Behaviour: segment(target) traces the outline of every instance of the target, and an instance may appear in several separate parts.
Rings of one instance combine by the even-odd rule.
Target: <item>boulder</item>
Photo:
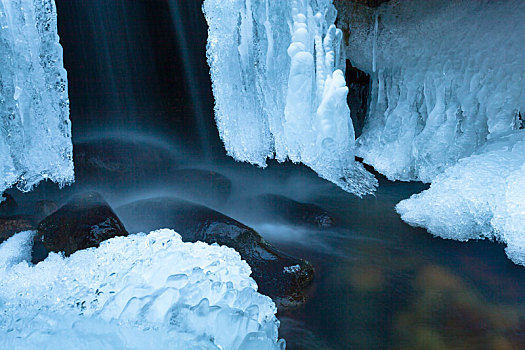
[[[312,282],[314,271],[312,265],[308,262],[291,256],[266,243],[259,234],[249,227],[223,214],[201,205],[171,197],[162,197],[140,200],[120,207],[115,210],[131,232],[147,232],[161,228],[171,228],[177,231],[182,237],[184,241],[192,242],[201,241],[211,244],[216,243],[234,248],[252,268],[252,276],[258,284],[260,292],[273,298],[281,308],[304,302],[306,298],[304,289]]]
[[[36,226],[34,219],[32,217],[21,215],[17,215],[13,216],[4,216],[0,217],[0,243],[5,241],[16,233],[29,230],[34,230]]]
[[[33,255],[33,262],[38,262],[47,256],[47,252],[63,252],[67,256],[79,250],[97,246],[103,241],[118,236],[127,236],[128,234],[120,220],[101,195],[95,192],[79,194],[75,196],[66,204],[40,222],[37,227],[37,233],[35,236]]]
[[[258,212],[262,211],[271,218],[277,220],[286,221],[294,224],[314,226],[320,228],[325,228],[335,226],[336,220],[332,215],[322,208],[316,205],[308,203],[304,203],[296,201],[281,195],[273,194],[264,194],[248,200],[247,206],[253,206],[253,210]]]

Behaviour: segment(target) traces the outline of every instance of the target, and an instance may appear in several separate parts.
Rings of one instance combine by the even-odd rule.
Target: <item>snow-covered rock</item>
[[[0,349],[243,349],[284,349],[284,341],[278,341],[278,322],[275,317],[276,307],[270,298],[257,293],[257,286],[250,276],[250,268],[233,249],[204,243],[183,243],[179,235],[172,230],[160,230],[149,233],[114,238],[102,243],[100,247],[79,251],[66,258],[54,253],[41,263],[32,266],[29,262],[34,231],[25,231],[14,236],[0,246]]]

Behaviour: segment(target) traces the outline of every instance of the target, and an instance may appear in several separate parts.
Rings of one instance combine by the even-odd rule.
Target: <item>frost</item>
[[[1,125],[0,146],[0,193],[15,183],[23,191],[29,190],[42,179],[50,179],[62,185],[73,181],[72,147],[66,72],[63,67],[62,50],[57,33],[56,7],[53,0],[2,0],[0,4],[0,118]]]
[[[290,266],[284,267],[284,272],[287,273],[294,274],[292,273],[297,273],[301,270],[300,265],[292,265],[294,266]]]
[[[44,261],[34,266],[24,261],[31,250],[32,231],[20,233],[0,245],[0,349],[237,349],[284,349],[284,341],[277,341],[279,323],[275,317],[276,308],[271,299],[256,292],[257,286],[250,277],[251,269],[233,249],[202,243],[183,243],[180,236],[172,230],[158,230],[147,235],[143,234],[115,238],[104,242],[99,247],[76,252],[67,258],[53,253]]]
[[[209,26],[209,33],[207,53],[212,75],[216,119],[219,131],[228,153],[236,159],[265,167],[267,158],[275,158],[279,161],[290,160],[303,163],[317,172],[320,176],[333,182],[345,190],[360,195],[372,192],[376,185],[376,179],[354,160],[354,131],[346,99],[348,91],[343,73],[344,63],[342,52],[342,32],[334,26],[336,12],[330,0],[259,1],[247,0],[206,0],[203,7]]]
[[[412,225],[427,228],[432,234],[445,238],[463,241],[474,239],[488,238],[505,243],[507,254],[515,263],[525,265],[525,235],[523,229],[525,225],[525,180],[523,176],[525,172],[525,131],[519,131],[491,140],[471,157],[460,160],[457,165],[449,168],[442,174],[438,175],[432,183],[430,189],[401,202],[397,206],[397,210],[405,221]]]
[[[525,91],[522,87],[525,80],[525,51],[522,46],[525,39],[525,2],[517,0],[501,1],[424,0],[405,0],[386,3],[375,10],[356,7],[347,9],[344,17],[349,34],[349,42],[346,54],[354,66],[370,74],[372,85],[368,115],[363,133],[357,141],[357,154],[390,179],[431,181],[439,174],[462,158],[470,155],[485,144],[486,140],[519,128],[520,116],[525,110]]]

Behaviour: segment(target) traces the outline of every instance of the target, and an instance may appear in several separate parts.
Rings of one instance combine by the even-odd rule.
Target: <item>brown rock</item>
[[[127,236],[128,234],[120,220],[100,194],[96,193],[85,193],[76,196],[63,206],[38,224],[33,253],[33,262],[35,263],[44,259],[48,252],[64,252],[66,256],[70,255],[79,250],[97,246],[103,241],[118,236]]]

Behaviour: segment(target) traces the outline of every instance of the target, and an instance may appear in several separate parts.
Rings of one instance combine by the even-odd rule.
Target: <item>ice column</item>
[[[346,99],[348,91],[343,71],[344,61],[342,54],[342,32],[333,25],[337,14],[331,0],[258,1],[244,0],[205,0],[204,9],[209,27],[208,55],[216,104],[215,109],[218,128],[228,154],[238,160],[265,166],[267,158],[275,158],[279,161],[289,160],[307,165],[324,178],[333,182],[345,190],[360,195],[373,192],[377,181],[359,164],[354,161],[354,131]]]
[[[72,156],[71,131],[66,71],[63,66],[62,51],[57,33],[57,16],[54,0],[0,0],[0,112],[1,116],[0,141],[0,192],[15,184],[22,190],[27,191],[43,179],[50,179],[62,185],[72,182],[74,178]]]

